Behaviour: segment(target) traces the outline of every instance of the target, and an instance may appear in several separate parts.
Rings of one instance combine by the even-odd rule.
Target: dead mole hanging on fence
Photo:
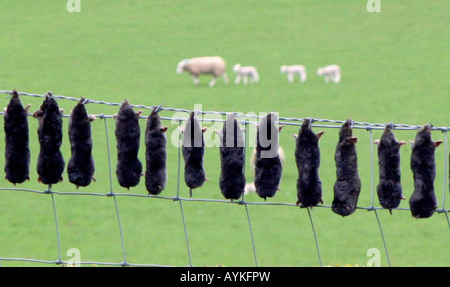
[[[28,112],[30,105],[28,105],[24,108],[16,90],[14,90],[9,103],[5,110],[4,117],[5,145],[5,172],[7,180],[14,184],[21,183],[29,179],[29,168],[30,160],[29,139]]]
[[[116,127],[115,131],[117,150],[117,158],[116,173],[119,185],[128,189],[135,186],[140,182],[140,178],[142,174],[142,164],[138,158],[138,154],[140,143],[140,136],[139,117],[142,111],[134,112],[128,100],[124,100],[117,115],[114,115],[116,123]]]
[[[62,120],[62,112],[59,108],[58,104],[52,95],[49,91],[39,110],[32,115],[39,120],[38,135],[40,146],[40,151],[37,163],[37,171],[39,176],[38,181],[50,185],[63,181],[62,175],[65,166],[65,162],[62,154],[60,150],[63,135],[62,130],[63,121]]]
[[[356,209],[361,187],[361,183],[358,172],[357,154],[356,149],[357,138],[352,135],[352,122],[349,118],[341,128],[339,134],[339,141],[336,148],[335,155],[335,160],[337,180],[334,185],[334,198],[332,204],[332,211],[342,216],[347,216],[353,213]]]
[[[89,116],[85,106],[86,99],[82,97],[76,106],[75,106],[70,115],[69,120],[69,131],[68,131],[71,148],[71,157],[68,163],[67,171],[70,182],[76,185],[77,189],[80,186],[88,186],[94,178],[93,177],[95,170],[95,165],[92,153],[93,143],[91,133],[91,121],[95,120],[95,116]]]
[[[304,207],[315,206],[320,203],[323,203],[322,198],[322,184],[319,175],[320,157],[319,140],[324,132],[323,130],[316,134],[311,129],[311,120],[305,119],[299,131],[299,135],[293,135],[296,139],[295,157],[298,171],[297,190],[297,196],[298,200],[296,204]]]
[[[221,170],[219,186],[223,195],[226,199],[236,200],[240,198],[244,192],[246,181],[244,171],[244,165],[245,161],[244,154],[244,138],[243,133],[238,124],[233,113],[228,114],[222,130],[215,132],[219,135],[220,141],[220,148]]]
[[[385,128],[385,129],[380,139],[374,142],[378,147],[379,180],[379,183],[377,187],[377,193],[380,204],[384,208],[388,208],[392,214],[392,208],[396,208],[400,205],[400,201],[405,198],[403,197],[401,181],[400,158],[400,147],[406,143],[403,141],[397,141],[392,131],[392,127],[389,123]]]
[[[261,119],[257,126],[256,154],[255,165],[255,177],[254,181],[255,189],[258,195],[266,201],[266,197],[273,197],[278,189],[281,181],[282,171],[282,164],[278,153],[279,147],[279,138],[278,136],[283,126],[276,127],[277,118],[275,113],[269,113],[268,115]]]
[[[205,146],[203,134],[206,130],[206,128],[201,128],[200,124],[196,116],[196,112],[191,112],[184,129],[181,129],[183,133],[182,152],[185,163],[185,168],[184,175],[186,184],[190,189],[189,194],[192,198],[192,189],[201,187],[206,180],[206,173],[203,167],[204,154],[205,150]]]
[[[145,183],[147,191],[151,194],[156,195],[160,194],[163,189],[164,191],[167,181],[167,176],[166,163],[167,159],[166,144],[167,144],[166,133],[168,127],[161,125],[161,120],[159,114],[159,109],[162,107],[155,107],[147,118],[147,122],[145,138],[146,152],[146,160]]]
[[[432,216],[437,208],[437,201],[434,186],[434,180],[436,175],[435,164],[435,150],[442,142],[441,140],[437,141],[432,141],[431,134],[431,129],[430,125],[424,125],[417,133],[414,141],[411,141],[412,151],[410,163],[410,166],[413,172],[414,182],[414,191],[409,200],[410,209],[413,217],[418,218],[427,218]]]

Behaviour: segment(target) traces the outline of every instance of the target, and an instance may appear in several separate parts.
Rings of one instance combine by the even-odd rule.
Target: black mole
[[[161,122],[159,112],[160,107],[155,107],[147,119],[147,124],[145,137],[146,153],[146,160],[145,183],[147,191],[153,195],[158,195],[163,189],[164,191],[167,181],[167,176],[166,163],[167,157],[166,146],[167,142],[166,135],[167,127],[161,125]]]
[[[319,139],[325,131],[321,131],[315,135],[310,126],[311,124],[311,120],[305,119],[299,131],[299,135],[294,135],[296,138],[296,142],[295,157],[298,171],[297,190],[297,196],[298,200],[296,204],[304,207],[315,206],[320,203],[323,203],[322,198],[322,184],[319,176],[320,156]]]
[[[220,139],[220,148],[221,170],[219,186],[223,195],[226,199],[236,200],[240,198],[244,192],[246,182],[244,171],[244,165],[245,161],[244,154],[244,136],[233,113],[228,114],[222,130],[217,133]]]
[[[95,163],[92,154],[93,142],[91,134],[91,121],[95,120],[95,116],[89,116],[86,109],[85,104],[86,99],[82,97],[76,106],[75,106],[70,115],[69,122],[69,131],[68,131],[71,148],[71,157],[68,163],[67,171],[68,173],[69,181],[77,186],[77,187],[82,186],[84,187],[89,185],[93,179],[93,177],[95,170]]]
[[[28,114],[29,105],[24,108],[16,90],[14,90],[12,96],[4,114],[5,147],[5,171],[7,180],[14,184],[21,183],[29,179],[30,152],[29,147],[29,137]]]
[[[38,135],[40,146],[40,151],[37,163],[37,171],[39,176],[38,181],[49,185],[57,183],[63,180],[62,175],[65,165],[64,159],[60,149],[62,142],[63,135],[62,130],[62,114],[57,103],[49,91],[39,110],[32,115],[37,118],[39,122]]]
[[[414,182],[414,191],[409,201],[412,216],[416,218],[427,218],[433,215],[437,207],[437,201],[434,186],[434,180],[436,175],[435,164],[435,150],[443,141],[432,141],[431,134],[431,129],[430,125],[424,125],[417,133],[414,142],[411,143],[412,147],[410,166],[413,172]]]
[[[273,197],[278,189],[281,181],[282,171],[282,164],[278,153],[279,147],[279,132],[283,126],[277,127],[276,124],[277,121],[275,113],[270,113],[260,120],[257,129],[256,151],[255,166],[255,177],[254,181],[255,189],[258,195],[266,201],[266,197]]]
[[[384,208],[389,209],[392,214],[392,208],[396,208],[400,205],[400,201],[404,199],[402,192],[401,178],[400,161],[400,147],[406,143],[403,141],[397,141],[392,131],[392,126],[388,124],[385,129],[380,139],[375,141],[378,146],[379,181],[377,188],[377,192],[380,205]]]
[[[334,185],[334,198],[332,204],[332,210],[336,213],[342,216],[347,216],[353,213],[356,209],[361,187],[361,182],[358,173],[357,155],[356,148],[357,138],[352,135],[351,119],[349,119],[342,126],[339,133],[339,141],[336,148],[335,155],[335,160],[337,180]]]
[[[142,164],[138,158],[138,154],[140,143],[140,138],[139,115],[143,112],[139,111],[135,113],[128,100],[124,100],[117,115],[115,115],[116,121],[116,127],[115,132],[118,157],[116,168],[116,173],[119,185],[128,189],[135,186],[140,182],[140,178],[142,174]]]
[[[190,189],[189,194],[192,198],[192,189],[194,189],[202,186],[207,179],[203,164],[205,148],[203,133],[207,128],[202,129],[198,120],[195,115],[195,112],[191,112],[186,124],[186,126],[183,132],[182,152],[185,163],[185,168],[184,175],[186,184]]]

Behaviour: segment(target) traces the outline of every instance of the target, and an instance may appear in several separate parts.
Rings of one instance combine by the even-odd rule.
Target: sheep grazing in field
[[[335,83],[339,83],[341,79],[341,70],[339,66],[337,65],[331,65],[320,68],[317,71],[318,76],[324,76],[325,83],[328,83],[330,80]]]
[[[242,78],[244,84],[247,84],[250,77],[250,83],[255,83],[259,82],[259,75],[257,70],[256,67],[252,66],[246,66],[244,67],[239,64],[235,64],[233,68],[233,72],[237,73],[237,76],[235,80],[235,84],[239,84]]]
[[[294,77],[297,76],[298,76],[301,83],[305,82],[307,78],[306,69],[303,65],[294,65],[290,66],[282,65],[279,72],[287,74],[288,81],[291,83],[295,82],[294,81]]]
[[[188,59],[185,59],[179,62],[177,66],[177,73],[180,74],[184,72],[189,72],[193,80],[195,85],[199,85],[199,74],[208,74],[213,75],[213,79],[210,81],[209,86],[212,87],[215,85],[219,76],[223,77],[225,83],[228,83],[228,78],[226,72],[226,63],[223,58],[216,56],[211,57],[200,57]]]

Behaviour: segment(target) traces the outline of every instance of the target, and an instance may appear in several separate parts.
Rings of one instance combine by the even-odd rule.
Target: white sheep
[[[318,69],[317,74],[320,76],[324,76],[325,83],[328,83],[330,80],[335,83],[339,83],[341,79],[341,70],[339,66],[337,65],[329,65]]]
[[[226,72],[226,63],[223,58],[216,56],[211,57],[200,57],[188,59],[185,59],[179,62],[177,66],[177,73],[180,74],[185,71],[190,73],[195,85],[199,85],[199,78],[198,78],[200,74],[209,74],[213,75],[213,79],[210,81],[209,86],[213,87],[217,81],[218,76],[222,76],[225,83],[228,83],[228,78]]]
[[[259,75],[257,70],[256,67],[252,66],[246,66],[244,67],[239,64],[235,64],[233,68],[233,72],[237,73],[237,76],[235,80],[235,84],[239,84],[241,80],[242,79],[243,79],[243,83],[246,84],[248,83],[248,78],[250,78],[250,83],[255,83],[259,82]]]
[[[289,82],[292,83],[294,82],[294,78],[297,74],[299,77],[299,79],[302,83],[306,81],[307,77],[306,70],[305,66],[301,65],[294,65],[290,66],[282,65],[280,69],[281,74],[282,73],[286,73]]]

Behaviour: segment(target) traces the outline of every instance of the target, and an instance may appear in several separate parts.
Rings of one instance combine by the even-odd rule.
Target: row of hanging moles
[[[144,172],[146,190],[153,195],[158,195],[164,190],[167,183],[166,127],[162,126],[159,114],[160,106],[154,107],[148,118],[145,133],[146,160],[145,173],[138,157],[140,137],[139,118],[141,111],[135,112],[126,99],[115,116],[115,133],[117,148],[116,176],[120,185],[128,189],[139,184],[141,176]],[[411,142],[412,150],[410,164],[414,179],[414,191],[409,201],[412,215],[417,218],[431,217],[438,207],[434,189],[435,169],[435,150],[443,141],[432,141],[430,125],[425,125],[417,132],[415,140]],[[37,164],[38,181],[50,185],[61,182],[65,164],[60,148],[62,143],[62,112],[50,91],[38,110],[32,115],[39,120],[38,133],[40,148]],[[29,179],[30,152],[29,147],[28,106],[24,107],[15,89],[4,114],[5,148],[5,167],[6,179],[14,184],[21,183]],[[335,152],[336,177],[332,210],[342,216],[348,216],[356,210],[361,187],[358,169],[356,146],[358,140],[352,133],[352,120],[348,119],[339,130],[339,139]],[[282,175],[282,163],[278,154],[279,134],[284,125],[277,125],[278,120],[275,113],[270,113],[257,123],[257,135],[255,151],[254,182],[256,193],[262,198],[273,197],[279,189]],[[306,118],[295,137],[295,158],[298,172],[297,187],[297,205],[304,207],[316,206],[322,203],[322,186],[319,174],[320,160],[319,140],[325,131],[314,133],[311,128],[312,120]],[[237,200],[243,196],[246,182],[244,171],[244,136],[233,113],[228,113],[222,130],[215,132],[219,135],[221,171],[219,182],[219,188],[226,199]],[[92,153],[91,121],[96,117],[88,115],[85,105],[88,101],[82,97],[69,115],[69,139],[71,147],[71,157],[67,165],[68,180],[77,187],[88,186],[94,179],[95,165]],[[379,181],[376,190],[381,207],[391,210],[397,208],[404,197],[401,184],[400,157],[400,148],[406,142],[397,140],[392,132],[393,125],[387,124],[380,140],[375,141],[378,147]],[[183,134],[182,151],[184,162],[184,178],[191,197],[193,189],[201,187],[207,179],[203,163],[205,151],[204,133],[207,128],[202,128],[196,116],[198,112],[191,112],[185,126],[180,129]]]

